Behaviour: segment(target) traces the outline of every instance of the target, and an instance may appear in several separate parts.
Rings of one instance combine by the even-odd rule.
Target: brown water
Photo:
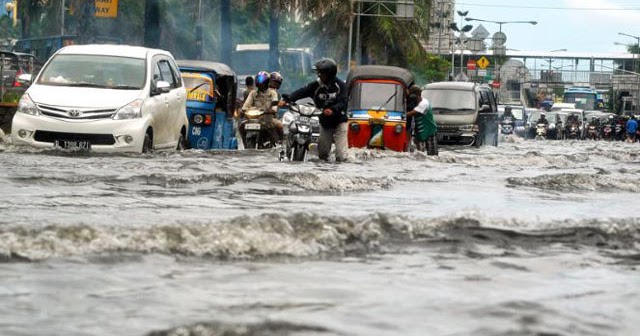
[[[640,215],[640,162],[637,144],[578,141],[523,141],[510,139],[496,148],[443,147],[439,157],[402,153],[353,150],[351,162],[342,164],[277,162],[276,152],[192,152],[116,156],[31,150],[0,142],[0,335],[190,335],[289,335],[635,335],[640,315]]]

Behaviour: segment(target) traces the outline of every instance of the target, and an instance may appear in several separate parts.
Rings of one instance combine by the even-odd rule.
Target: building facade
[[[453,37],[453,33],[449,28],[450,24],[454,22],[455,16],[455,0],[433,0],[430,15],[429,34],[426,48],[427,52],[434,54],[448,54],[452,47]]]

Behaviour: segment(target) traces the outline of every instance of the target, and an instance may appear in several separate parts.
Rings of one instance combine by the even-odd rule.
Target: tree
[[[95,22],[95,12],[96,10],[94,1],[78,0],[71,0],[71,7],[77,17],[76,33],[77,37],[76,43],[81,44],[93,43],[96,41],[97,33]]]

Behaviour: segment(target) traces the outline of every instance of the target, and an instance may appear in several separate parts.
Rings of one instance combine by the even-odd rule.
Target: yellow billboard
[[[96,7],[95,17],[100,17],[113,18],[117,17],[118,7],[118,0],[95,0],[95,9]]]

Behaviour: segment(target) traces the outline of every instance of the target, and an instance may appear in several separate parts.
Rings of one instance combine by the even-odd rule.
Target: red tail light
[[[19,76],[23,74],[23,73],[22,69],[18,69],[16,72],[13,86],[16,87],[21,87],[22,85],[19,81]]]
[[[205,119],[204,124],[207,125],[211,125],[212,123],[212,116],[210,115],[205,115]]]

